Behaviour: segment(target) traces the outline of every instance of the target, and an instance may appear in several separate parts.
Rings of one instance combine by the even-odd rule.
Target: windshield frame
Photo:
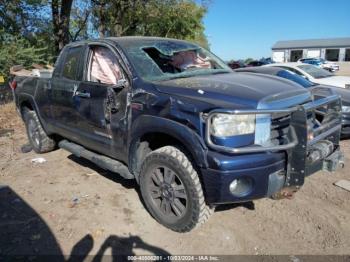
[[[180,78],[185,78],[206,75],[229,73],[234,72],[224,61],[206,49],[196,44],[185,41],[173,39],[158,39],[160,40],[148,41],[132,41],[130,45],[117,43],[123,51],[129,63],[133,68],[137,76],[146,81],[154,82],[163,81]],[[206,54],[210,59],[216,61],[214,62],[222,68],[215,69],[204,69],[202,68],[185,71],[178,73],[164,73],[157,64],[147,53],[144,49],[151,48],[155,48],[163,54],[168,55],[172,53],[171,51],[163,52],[158,47],[167,43],[183,45],[183,49],[175,49],[175,53],[180,51],[199,50]],[[149,74],[149,70],[151,70],[151,74]],[[145,66],[148,70],[144,69]],[[152,76],[152,70],[154,74]]]

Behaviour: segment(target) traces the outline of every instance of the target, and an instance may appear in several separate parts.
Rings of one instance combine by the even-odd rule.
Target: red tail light
[[[17,83],[14,79],[13,81],[9,83],[9,84],[11,88],[11,89],[15,90],[17,86]]]

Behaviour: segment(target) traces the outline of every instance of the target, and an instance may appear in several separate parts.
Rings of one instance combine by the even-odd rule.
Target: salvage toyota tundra
[[[136,179],[146,206],[151,215],[164,226],[179,232],[189,231],[206,220],[215,206],[226,203],[242,202],[267,197],[278,198],[289,197],[303,185],[306,177],[320,170],[333,171],[344,164],[339,142],[341,123],[341,100],[330,89],[324,97],[318,97],[290,81],[272,76],[235,73],[224,62],[208,51],[194,44],[179,40],[147,37],[120,37],[71,43],[64,48],[58,58],[51,76],[16,77],[11,83],[18,111],[25,122],[30,143],[36,153],[45,153],[59,147],[88,160],[127,179]]]

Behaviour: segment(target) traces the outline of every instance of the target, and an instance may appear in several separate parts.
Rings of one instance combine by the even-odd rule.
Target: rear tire
[[[140,188],[143,199],[148,210],[157,221],[166,227],[177,232],[186,232],[190,231],[197,226],[203,224],[209,217],[212,210],[206,205],[201,184],[197,173],[186,155],[178,149],[172,146],[165,146],[150,153],[146,156],[142,164],[140,175]]]
[[[28,139],[33,149],[36,153],[44,153],[49,152],[55,149],[56,148],[56,144],[55,140],[49,137],[45,132],[35,111],[25,108],[24,110],[23,117],[25,122],[27,133]]]

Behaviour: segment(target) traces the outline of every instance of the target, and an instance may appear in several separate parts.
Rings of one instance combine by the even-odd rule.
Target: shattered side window
[[[146,79],[147,80],[151,80],[160,78],[162,76],[162,72],[155,62],[143,51],[141,47],[137,46],[133,47],[129,47],[127,50],[127,55],[134,66],[137,72],[141,77]]]
[[[225,63],[209,52],[202,48],[196,45],[184,42],[176,41],[161,41],[147,45],[136,45],[126,47],[127,55],[141,77],[147,80],[162,80],[208,74],[232,72],[232,71]]]

